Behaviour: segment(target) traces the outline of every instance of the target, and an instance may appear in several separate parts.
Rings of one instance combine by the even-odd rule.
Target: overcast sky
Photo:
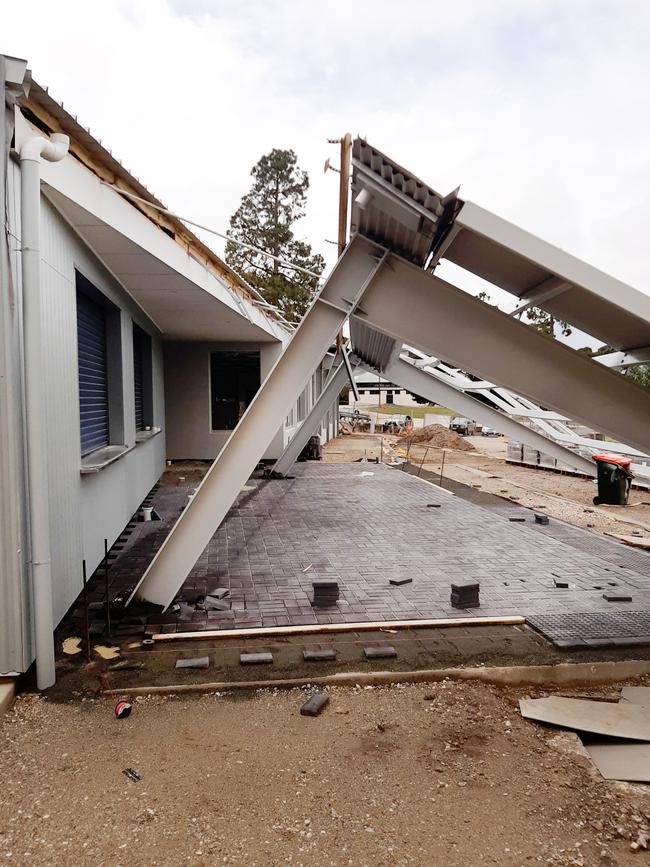
[[[312,2],[296,0],[63,0],[31,3],[3,3],[0,9],[0,52],[26,57],[35,77],[172,209],[222,230],[249,186],[251,166],[272,147],[293,148],[312,179],[308,215],[298,231],[332,262],[334,249],[324,239],[336,239],[338,176],[321,168],[327,156],[337,165],[337,149],[325,141],[348,131],[361,135],[444,194],[460,184],[462,194],[650,294],[650,2],[643,0],[385,0]]]

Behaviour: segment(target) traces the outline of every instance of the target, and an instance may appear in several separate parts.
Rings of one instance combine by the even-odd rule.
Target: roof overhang
[[[201,261],[169,236],[111,187],[105,184],[73,156],[69,155],[59,163],[42,162],[41,173],[44,195],[158,328],[165,339],[204,341],[286,341],[288,332],[253,303],[239,294],[213,271],[208,260]],[[17,147],[27,137],[39,133],[18,114],[16,130]]]

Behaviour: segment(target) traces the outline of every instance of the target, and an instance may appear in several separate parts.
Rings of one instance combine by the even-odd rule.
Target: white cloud
[[[336,165],[336,150],[324,141],[347,130],[366,135],[371,142],[444,193],[460,183],[462,194],[650,293],[650,272],[645,235],[650,219],[650,110],[649,79],[650,5],[642,0],[459,0],[453,4],[422,0],[309,3],[292,0],[150,0],[136,4],[115,0],[49,3],[31,0],[29,18],[17,3],[3,6],[4,51],[26,57],[37,78],[173,209],[222,230],[249,185],[249,168],[271,147],[294,147],[313,184],[308,215],[300,230],[332,261],[333,250],[323,239],[335,237],[338,179],[332,172],[323,177],[322,164],[328,155]]]

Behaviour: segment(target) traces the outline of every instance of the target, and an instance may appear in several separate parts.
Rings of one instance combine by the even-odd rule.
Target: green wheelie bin
[[[609,453],[600,453],[592,456],[597,465],[598,495],[592,499],[595,505],[605,504],[618,505],[627,505],[631,482],[634,477],[630,470],[631,459]]]

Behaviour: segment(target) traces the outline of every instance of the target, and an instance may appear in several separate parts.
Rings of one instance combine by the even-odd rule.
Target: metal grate
[[[631,644],[650,643],[650,611],[632,611],[626,610],[614,612],[586,612],[582,613],[566,612],[555,614],[534,615],[527,618],[527,623],[555,645],[563,647],[598,646],[619,646],[627,643]]]

